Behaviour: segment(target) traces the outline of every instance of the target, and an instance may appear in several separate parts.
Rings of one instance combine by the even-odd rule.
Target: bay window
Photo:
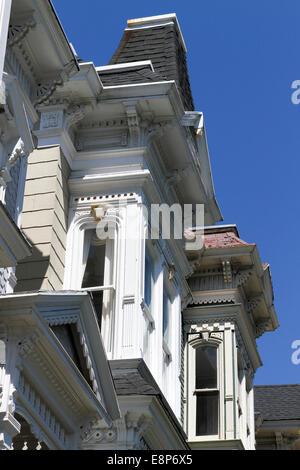
[[[189,440],[195,441],[200,440],[214,440],[220,438],[220,416],[221,418],[220,381],[221,343],[214,341],[205,341],[198,335],[190,335],[190,340],[188,346],[188,380],[187,384],[188,402],[187,424]]]
[[[198,346],[195,351],[196,356],[195,365],[195,386],[194,393],[196,397],[196,436],[213,435],[217,435],[218,433],[219,396],[217,373],[217,348],[214,346]]]
[[[112,294],[115,290],[114,286],[115,282],[114,280],[115,272],[114,240],[110,239],[103,240],[98,237],[94,223],[89,222],[73,229],[69,234],[69,243],[67,253],[67,266],[64,289],[81,290],[90,292],[94,305],[100,329],[103,322],[102,319],[111,310],[113,298]]]

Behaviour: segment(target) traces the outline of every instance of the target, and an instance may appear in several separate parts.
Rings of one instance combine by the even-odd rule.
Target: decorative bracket
[[[224,283],[227,284],[227,285],[232,283],[232,273],[231,264],[230,260],[226,259],[225,258],[222,262],[223,275],[224,279]]]
[[[36,23],[33,17],[29,17],[26,19],[21,19],[18,21],[16,20],[12,22],[9,26],[7,44],[8,47],[11,47],[20,43],[30,30],[36,26]]]
[[[264,333],[264,332],[268,331],[269,328],[272,328],[272,322],[269,320],[262,321],[255,325],[255,337],[256,339],[263,335]]]
[[[24,359],[26,359],[33,351],[37,342],[38,342],[39,338],[38,334],[36,333],[35,333],[25,338],[18,343],[18,347],[20,356]]]
[[[253,268],[251,268],[249,269],[239,270],[235,275],[235,286],[238,287],[242,286],[246,283],[253,272]]]
[[[68,64],[54,77],[45,81],[40,81],[37,85],[36,89],[34,90],[33,99],[35,106],[41,105],[43,103],[48,104],[50,103],[46,101],[51,97],[58,87],[63,85],[69,78],[73,70],[74,64],[72,62]]]
[[[131,141],[131,145],[133,146],[137,146],[139,145],[140,137],[140,122],[136,107],[135,105],[131,105],[125,104],[125,108],[129,130]]]
[[[256,309],[262,299],[262,295],[259,295],[254,297],[247,302],[247,311],[249,314],[253,313],[255,309]]]
[[[25,147],[22,139],[20,138],[14,148],[12,152],[9,156],[6,165],[1,168],[0,169],[0,186],[6,187],[9,182],[11,181],[11,177],[10,172],[11,168],[17,163],[18,159],[26,156]]]

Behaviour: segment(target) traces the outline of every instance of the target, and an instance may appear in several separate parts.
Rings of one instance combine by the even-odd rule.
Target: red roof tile
[[[204,238],[205,249],[220,248],[240,246],[248,246],[249,244],[242,240],[232,231],[226,231],[228,232],[214,233],[205,233]]]

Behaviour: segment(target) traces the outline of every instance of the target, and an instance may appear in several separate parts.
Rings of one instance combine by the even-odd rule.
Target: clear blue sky
[[[236,223],[242,239],[257,243],[262,261],[271,263],[276,309],[281,327],[275,332],[266,334],[257,341],[264,366],[258,370],[255,384],[300,383],[300,367],[291,363],[291,343],[300,338],[300,311],[299,306],[300,284],[300,232],[299,209],[300,167],[300,106],[291,103],[291,83],[300,78],[300,0],[202,0],[176,1],[154,0],[150,2],[132,1],[103,2],[99,0],[54,0],[54,4],[68,37],[82,59],[101,65],[107,64],[120,41],[127,19],[176,12],[188,50],[188,61],[191,83],[196,109],[204,112],[214,180],[217,198],[223,214],[224,223]]]

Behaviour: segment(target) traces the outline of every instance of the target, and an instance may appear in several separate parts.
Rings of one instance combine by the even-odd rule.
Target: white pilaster
[[[231,324],[225,324],[224,338],[225,346],[225,405],[226,439],[236,439],[236,398],[235,379],[236,369],[235,371],[236,363],[235,356],[234,339],[233,328]]]

